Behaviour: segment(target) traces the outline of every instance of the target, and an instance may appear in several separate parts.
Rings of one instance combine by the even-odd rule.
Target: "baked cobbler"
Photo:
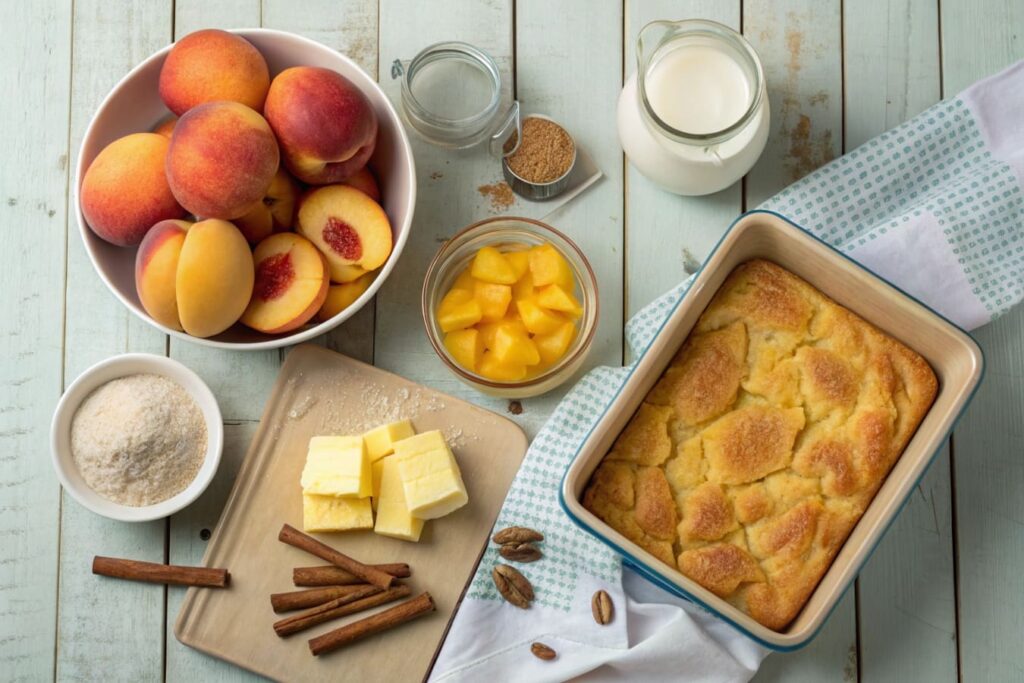
[[[783,631],[803,607],[930,407],[937,390],[936,376],[923,358],[784,269],[768,261],[754,260],[737,267],[728,277],[665,372],[646,397],[591,478],[584,495],[583,506],[636,544],[769,628]]]

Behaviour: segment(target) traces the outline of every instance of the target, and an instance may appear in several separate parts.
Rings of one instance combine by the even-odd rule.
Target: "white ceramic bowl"
[[[160,69],[171,46],[163,48],[130,71],[104,99],[86,130],[77,161],[73,202],[84,244],[97,273],[118,299],[136,315],[165,333],[203,345],[238,350],[254,350],[281,347],[302,342],[329,331],[351,317],[374,296],[395,266],[407,240],[415,207],[416,178],[414,161],[409,141],[398,114],[377,83],[351,59],[319,43],[291,33],[266,29],[240,29],[232,31],[253,43],[266,59],[272,76],[289,67],[303,65],[332,69],[353,81],[369,99],[379,118],[378,142],[370,163],[381,184],[384,208],[390,220],[393,232],[393,251],[369,288],[349,307],[328,321],[305,326],[287,334],[265,335],[238,324],[213,338],[201,339],[165,327],[151,318],[142,307],[135,290],[134,271],[136,249],[114,246],[97,237],[88,226],[80,209],[78,194],[83,176],[90,163],[107,144],[127,134],[148,131],[169,113],[159,97],[157,88]]]
[[[51,426],[51,454],[55,470],[63,487],[76,501],[97,514],[120,521],[139,522],[163,518],[175,513],[193,502],[208,487],[216,472],[221,458],[223,443],[223,427],[221,414],[214,395],[198,375],[180,363],[167,357],[145,354],[125,354],[101,361],[83,372],[67,389],[59,401]],[[101,496],[91,489],[81,476],[71,456],[70,435],[72,418],[84,399],[98,387],[111,380],[139,373],[157,374],[175,381],[194,399],[202,412],[207,429],[207,452],[197,475],[186,488],[174,496],[154,505],[138,507],[120,505]]]

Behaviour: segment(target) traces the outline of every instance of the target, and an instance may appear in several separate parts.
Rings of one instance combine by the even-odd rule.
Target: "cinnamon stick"
[[[325,566],[298,567],[293,570],[293,581],[295,586],[320,586],[343,585],[362,583],[362,579],[339,567],[332,565]],[[411,574],[411,570],[408,564],[402,563],[368,565],[398,578],[408,578]]]
[[[315,656],[327,653],[363,638],[403,624],[436,609],[434,602],[429,593],[425,592],[416,597],[387,610],[331,631],[308,641],[311,652]]]
[[[230,583],[230,573],[225,569],[217,568],[191,567],[161,564],[127,559],[95,556],[92,565],[92,573],[114,578],[162,584],[224,588]]]
[[[366,582],[383,589],[389,588],[395,579],[392,575],[358,561],[340,552],[285,523],[279,534],[279,540],[285,543],[310,553],[332,564],[342,568]]]
[[[350,601],[352,596],[337,599],[306,611],[275,622],[274,629],[278,636],[284,637],[328,621],[372,608],[407,596],[412,592],[407,585],[399,585],[393,588],[381,592],[374,587],[368,587],[379,592],[358,600]]]
[[[368,587],[373,588],[375,593],[381,590],[368,583],[334,586],[329,586],[289,592],[272,594],[270,597],[273,610],[278,613],[313,607],[351,594],[355,592],[359,592]]]

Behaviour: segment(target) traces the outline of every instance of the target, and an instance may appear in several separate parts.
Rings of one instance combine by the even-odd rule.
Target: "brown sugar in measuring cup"
[[[576,146],[572,138],[564,128],[549,118],[538,115],[531,115],[522,121],[522,139],[517,151],[503,159],[503,173],[506,180],[517,194],[531,200],[541,200],[553,198],[565,190],[576,160]]]

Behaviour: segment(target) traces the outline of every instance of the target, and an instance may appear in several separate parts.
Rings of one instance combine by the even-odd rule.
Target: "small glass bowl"
[[[596,331],[599,309],[597,281],[591,266],[577,245],[562,233],[539,221],[520,217],[494,217],[471,225],[448,240],[441,248],[427,269],[421,299],[423,320],[431,345],[448,368],[462,381],[485,394],[505,398],[528,398],[548,392],[568,380],[582,365],[589,351]],[[435,312],[440,301],[449,290],[460,273],[469,266],[480,247],[490,246],[505,252],[522,250],[548,242],[567,260],[572,269],[576,285],[575,293],[584,311],[578,322],[577,334],[562,358],[554,365],[540,373],[515,382],[499,382],[481,376],[461,366],[449,353],[443,342],[444,334],[437,322]]]

